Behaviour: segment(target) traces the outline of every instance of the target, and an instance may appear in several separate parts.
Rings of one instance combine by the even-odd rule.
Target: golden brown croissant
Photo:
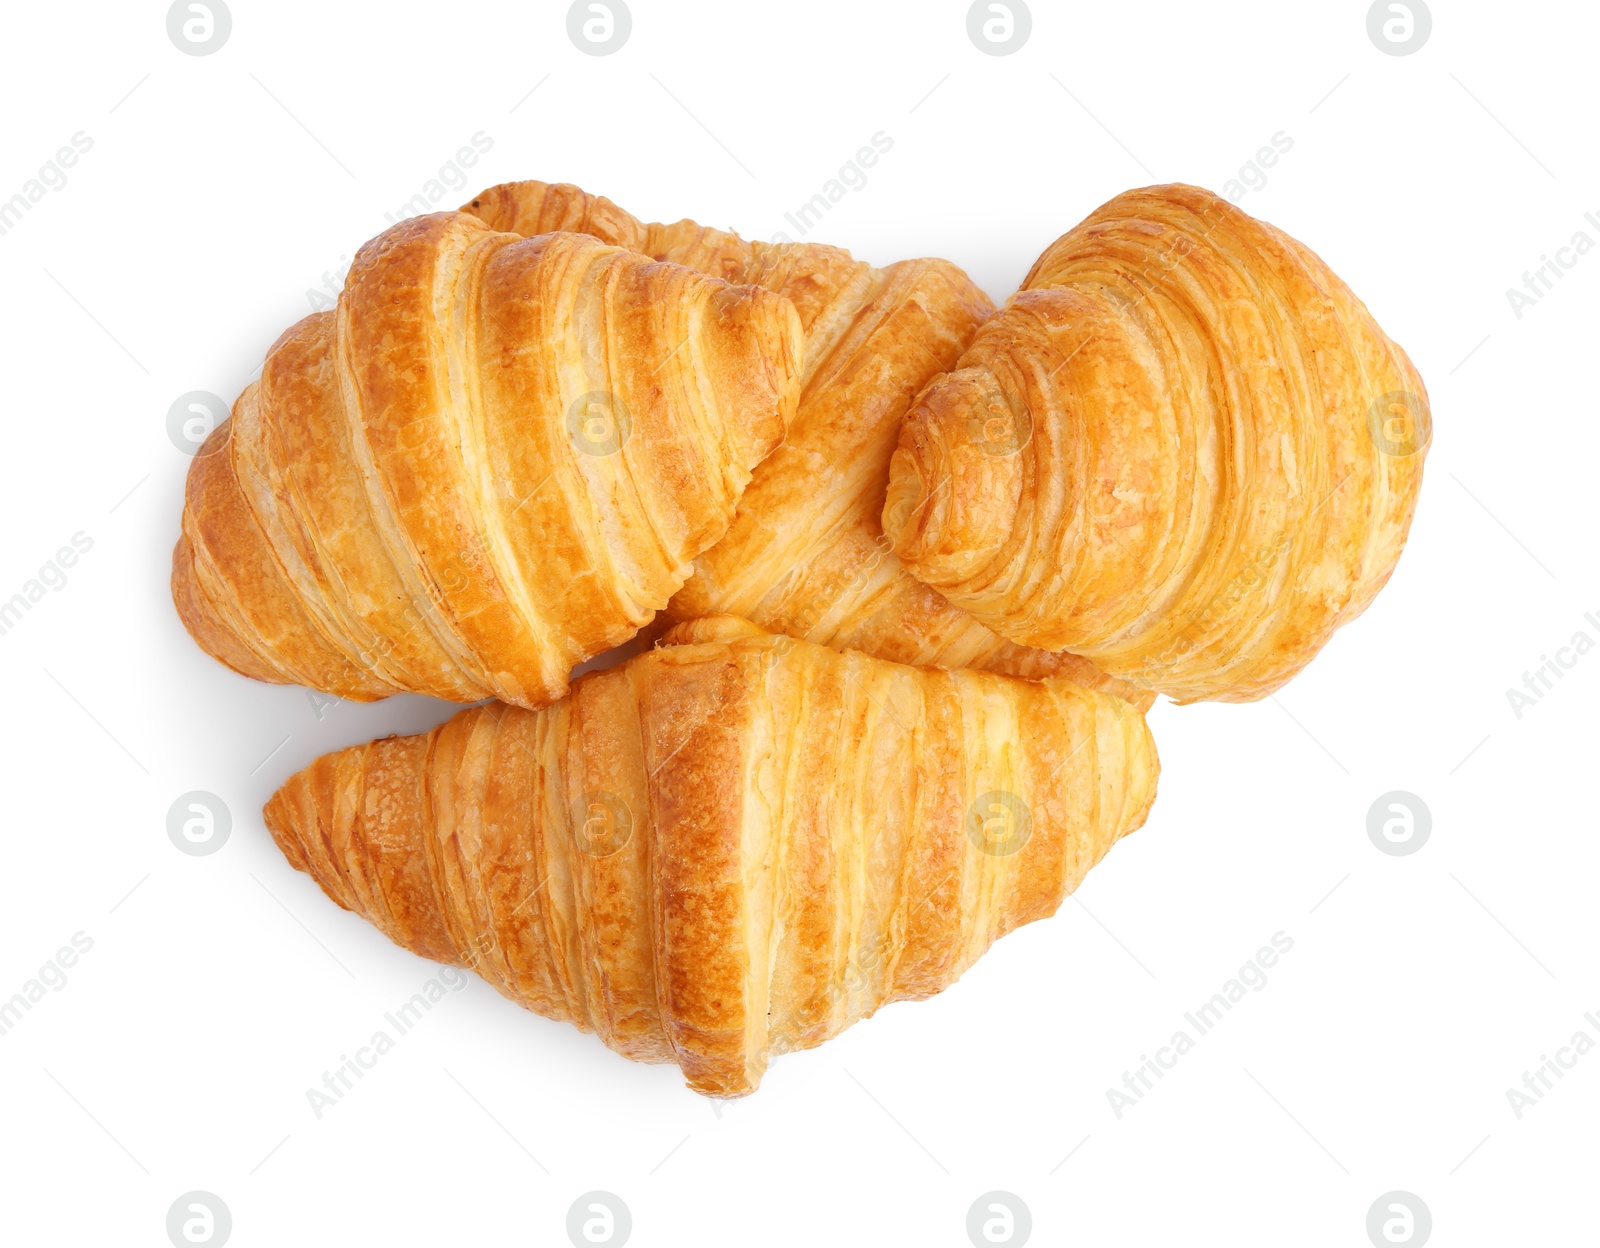
[[[510,999],[548,1017],[569,1020],[632,1060],[678,1062],[693,1089],[724,1097],[755,1089],[771,1055],[817,1045],[890,1001],[931,996],[949,985],[1001,934],[1052,913],[1117,839],[1141,825],[1156,791],[1157,757],[1142,715],[1120,699],[1055,679],[1033,682],[984,673],[918,669],[767,634],[742,621],[719,617],[677,626],[660,648],[579,680],[566,700],[534,712],[493,704],[467,710],[426,735],[388,739],[325,756],[292,778],[266,805],[265,820],[291,864],[311,874],[331,897],[425,958],[471,967]]]
[[[899,439],[883,519],[894,550],[916,575],[1019,644],[1080,652],[1111,673],[1180,699],[1252,700],[1273,691],[1305,665],[1338,627],[1359,615],[1388,578],[1401,552],[1416,500],[1431,425],[1424,385],[1409,361],[1344,284],[1305,246],[1200,188],[1162,185],[1119,195],[1047,249],[1003,312],[983,328],[954,371],[930,384],[912,406]]]
[[[735,286],[573,233],[530,239],[492,231],[472,215],[445,213],[405,220],[363,247],[334,312],[313,314],[288,331],[192,466],[173,574],[173,596],[187,628],[211,654],[244,674],[366,700],[405,690],[465,701],[491,696],[533,706],[562,696],[572,666],[625,640],[662,608],[690,573],[692,558],[723,535],[752,470],[781,440],[798,394],[802,333],[793,307],[764,289]]]
[[[1154,695],[1104,674],[1082,657],[1048,653],[1008,642],[907,573],[883,536],[880,518],[895,439],[906,408],[925,382],[952,365],[994,307],[958,267],[941,259],[903,261],[879,270],[823,243],[760,243],[690,222],[645,225],[610,201],[570,185],[529,181],[492,186],[463,207],[499,229],[531,236],[554,230],[577,231],[734,282],[755,284],[789,298],[798,310],[805,333],[803,390],[784,445],[758,467],[725,537],[697,558],[694,575],[667,608],[679,620],[722,611],[745,617],[770,630],[899,662],[954,668],[973,666],[1025,676],[1060,675],[1128,697],[1147,709]]]

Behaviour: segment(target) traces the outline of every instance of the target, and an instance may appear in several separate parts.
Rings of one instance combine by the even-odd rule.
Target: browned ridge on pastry
[[[694,223],[644,224],[610,201],[571,185],[529,181],[492,186],[463,207],[499,229],[531,236],[554,230],[576,231],[737,283],[751,283],[787,297],[799,312],[805,335],[804,370],[798,408],[784,445],[758,467],[726,535],[695,560],[695,574],[671,602],[668,613],[678,620],[714,612],[733,612],[773,631],[901,662],[953,668],[978,667],[1024,676],[1062,675],[1148,705],[1155,695],[1100,672],[1084,658],[1011,644],[906,572],[884,537],[880,519],[898,427],[911,400],[929,379],[953,366],[979,325],[994,312],[989,300],[956,265],[937,259],[909,260],[876,269],[837,247],[814,243],[758,242]]]
[[[470,214],[446,213],[405,220],[361,248],[334,312],[313,314],[289,330],[192,464],[171,586],[183,622],[205,650],[243,674],[365,700],[407,690],[466,702],[490,696],[534,706],[563,695],[572,666],[625,640],[664,606],[692,571],[692,559],[724,534],[753,468],[781,442],[799,391],[802,333],[789,301],[572,233],[530,238],[491,230]]]
[[[566,700],[533,712],[496,704],[468,710],[426,735],[387,739],[325,756],[287,782],[265,807],[266,822],[290,863],[312,875],[331,898],[425,958],[471,967],[511,1000],[548,1017],[569,1020],[632,1060],[678,1063],[693,1089],[724,1097],[753,1091],[773,1054],[816,1046],[890,1001],[926,997],[947,987],[1003,933],[1052,913],[1117,839],[1140,826],[1154,797],[1158,760],[1142,715],[1121,699],[1052,678],[1036,682],[978,672],[919,669],[767,634],[743,621],[719,617],[677,626],[660,648],[579,680]]]
[[[1256,700],[1282,685],[1368,605],[1394,569],[1411,522],[1432,424],[1425,389],[1410,361],[1339,278],[1304,245],[1204,190],[1175,184],[1128,192],[1113,199],[1047,249],[1003,311],[982,328],[954,371],[928,385],[905,418],[882,517],[895,552],[917,576],[1017,644],[1075,651],[1113,674],[1181,700]]]

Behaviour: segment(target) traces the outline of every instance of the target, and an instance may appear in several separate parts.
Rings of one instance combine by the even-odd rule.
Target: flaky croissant
[[[528,181],[493,186],[462,207],[498,229],[533,236],[553,230],[577,231],[734,282],[755,284],[789,298],[799,312],[805,335],[803,387],[786,442],[757,468],[726,535],[696,559],[694,574],[667,609],[676,620],[727,611],[767,629],[900,662],[953,668],[973,666],[1024,676],[1064,675],[1088,686],[1108,689],[1147,707],[1154,695],[1104,674],[1078,655],[1054,654],[1008,642],[907,573],[884,539],[880,518],[898,427],[912,398],[930,378],[951,367],[994,307],[956,265],[937,259],[904,261],[877,269],[825,244],[751,241],[686,220],[669,225],[643,223],[610,201],[570,185]]]
[[[405,220],[363,247],[350,271],[336,311],[311,315],[288,331],[192,465],[173,573],[173,596],[187,628],[208,652],[243,674],[365,700],[407,690],[465,702],[490,696],[534,706],[563,695],[572,666],[625,640],[662,608],[691,572],[691,559],[722,536],[753,468],[781,441],[798,395],[802,330],[788,300],[568,233],[532,239],[492,231],[472,215],[445,213]]]
[[[311,874],[331,898],[425,958],[471,967],[510,999],[548,1017],[569,1020],[635,1061],[678,1062],[692,1088],[721,1097],[752,1092],[772,1055],[817,1045],[892,1000],[926,997],[947,987],[1001,934],[1052,913],[1114,842],[1142,824],[1154,795],[1158,760],[1142,715],[1120,699],[1055,679],[1033,682],[984,673],[918,669],[767,634],[742,621],[719,617],[677,626],[660,648],[579,680],[566,700],[534,712],[494,704],[467,710],[426,735],[388,739],[325,756],[289,780],[265,807],[266,822],[291,864]]]
[[[1401,552],[1415,505],[1432,424],[1423,383],[1403,351],[1383,333],[1361,302],[1307,247],[1204,190],[1175,184],[1120,194],[1047,249],[1003,311],[984,326],[954,371],[928,385],[909,411],[893,461],[883,520],[894,549],[912,572],[999,632],[1021,644],[1080,652],[1109,672],[1180,699],[1252,700],[1270,693],[1308,663],[1338,627],[1359,615],[1388,578]]]

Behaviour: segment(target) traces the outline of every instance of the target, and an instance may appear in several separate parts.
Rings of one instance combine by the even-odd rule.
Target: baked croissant
[[[1025,676],[1060,675],[1128,697],[1147,709],[1154,695],[1107,676],[1083,658],[1012,645],[907,573],[886,542],[880,521],[890,459],[902,417],[914,396],[930,378],[951,367],[994,307],[959,267],[940,259],[911,260],[876,269],[837,247],[811,243],[762,243],[685,221],[670,225],[644,224],[610,201],[570,185],[527,181],[494,186],[463,206],[497,229],[533,236],[555,230],[580,232],[737,283],[752,283],[787,297],[798,310],[805,335],[803,387],[786,442],[757,468],[726,535],[696,559],[695,573],[667,608],[671,618],[686,619],[718,612],[737,614],[771,630],[900,662],[954,668],[974,666]]]
[[[186,626],[206,650],[243,674],[367,701],[405,690],[468,702],[489,696],[533,706],[562,696],[574,665],[625,640],[662,608],[690,573],[692,558],[723,535],[752,470],[782,439],[798,394],[802,332],[788,301],[570,233],[531,239],[492,231],[474,216],[446,212],[404,221],[365,245],[351,268],[336,311],[311,315],[289,330],[192,464],[173,572],[173,596]]]
[[[983,327],[955,370],[929,384],[909,411],[893,460],[883,519],[892,547],[914,574],[1018,644],[1079,652],[1112,674],[1179,699],[1255,700],[1273,691],[1309,662],[1337,628],[1358,616],[1389,577],[1402,550],[1416,500],[1432,424],[1423,383],[1401,348],[1385,335],[1362,304],[1309,248],[1204,190],[1175,184],[1128,192],[1110,201],[1047,249],[1003,311]]]
[[[471,967],[508,998],[549,1018],[570,1020],[631,1060],[679,1063],[692,1089],[726,1098],[755,1090],[772,1055],[818,1045],[890,1001],[925,997],[945,989],[1001,934],[1052,913],[1114,842],[1142,824],[1156,789],[1157,757],[1142,715],[1120,699],[1055,679],[1033,682],[979,672],[922,670],[767,634],[743,621],[719,617],[677,626],[657,649],[579,680],[566,700],[534,712],[495,704],[468,709],[426,735],[386,739],[325,756],[290,779],[265,807],[266,823],[291,864],[311,874],[330,897],[424,958]]]

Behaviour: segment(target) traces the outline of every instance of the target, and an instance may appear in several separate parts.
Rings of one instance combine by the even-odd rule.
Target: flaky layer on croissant
[[[1431,425],[1424,385],[1403,351],[1383,333],[1361,302],[1307,247],[1204,190],[1175,184],[1120,194],[1047,249],[1003,311],[983,328],[954,371],[928,385],[907,416],[893,461],[883,520],[894,549],[916,575],[1017,643],[1081,653],[1109,672],[1180,699],[1256,700],[1282,685],[1368,604],[1395,567],[1412,517]]]
[[[753,1091],[773,1054],[815,1046],[892,1000],[926,997],[948,986],[1003,933],[1051,914],[1113,843],[1142,824],[1155,792],[1158,760],[1142,715],[1120,699],[1054,679],[1032,682],[983,673],[922,670],[767,634],[742,621],[720,617],[677,626],[659,649],[578,681],[568,699],[534,712],[494,704],[468,710],[424,736],[392,738],[325,756],[287,782],[264,810],[282,852],[338,902],[425,958],[471,967],[510,999],[550,1018],[569,1020],[632,1060],[678,1062],[693,1089],[724,1097]]]
[[[406,220],[365,245],[351,268],[335,312],[313,314],[288,331],[192,465],[173,573],[173,596],[186,626],[206,650],[243,674],[365,700],[407,690],[463,701],[492,697],[534,706],[563,695],[572,666],[625,640],[662,608],[691,572],[693,557],[723,536],[753,468],[781,441],[798,395],[802,333],[792,305],[762,288],[736,286],[574,233],[528,238],[492,231],[473,215],[445,213]]]
[[[1147,708],[1154,695],[1107,676],[1081,657],[1011,644],[906,572],[884,537],[880,518],[898,427],[911,400],[929,379],[953,365],[979,325],[994,312],[989,300],[956,265],[937,259],[910,260],[877,269],[825,244],[751,241],[686,220],[669,225],[643,223],[610,201],[570,185],[529,181],[492,186],[463,207],[496,228],[532,236],[553,230],[578,231],[733,282],[755,284],[787,297],[798,310],[805,335],[805,363],[798,409],[784,444],[757,468],[726,535],[696,559],[695,574],[671,602],[668,614],[680,620],[716,612],[735,613],[773,631],[901,662],[953,668],[978,667],[1024,676],[1060,675],[1118,693]]]

